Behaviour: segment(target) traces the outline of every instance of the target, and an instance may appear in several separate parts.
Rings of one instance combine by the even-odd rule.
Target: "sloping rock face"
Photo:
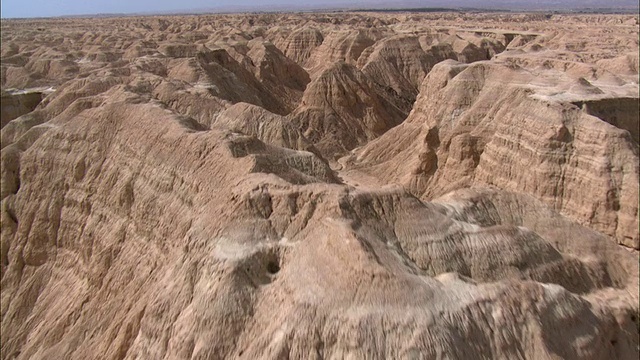
[[[2,93],[1,102],[0,127],[1,129],[10,121],[20,116],[33,111],[42,100],[42,93],[37,91],[31,91],[33,92],[15,93]]]
[[[373,45],[379,40],[383,39],[390,34],[387,29],[353,29],[344,30],[340,29],[327,34],[324,38],[322,44],[317,47],[312,51],[308,60],[304,63],[305,67],[309,69],[310,74],[314,77],[320,74],[330,65],[338,61],[342,61],[348,64],[356,65],[359,58],[365,49]]]
[[[353,157],[354,167],[375,174],[386,182],[398,182],[406,185],[415,194],[425,198],[432,198],[458,188],[474,185],[489,185],[535,195],[556,209],[596,229],[614,237],[627,246],[638,248],[638,154],[637,131],[638,121],[637,100],[612,98],[595,93],[596,100],[588,101],[589,95],[568,93],[564,95],[586,100],[569,102],[545,95],[537,94],[535,88],[544,83],[546,90],[558,85],[552,74],[534,76],[528,71],[502,64],[484,62],[467,66],[453,61],[447,61],[437,65],[424,81],[420,97],[408,119],[401,125],[357,151]],[[590,114],[609,114],[600,118]]]
[[[433,65],[448,58],[455,58],[456,54],[450,46],[444,47],[432,47],[426,53],[422,48],[420,38],[415,35],[398,35],[383,39],[367,49],[360,57],[358,61],[363,72],[367,75],[380,87],[384,89],[383,93],[403,111],[408,114],[416,98],[420,84]]]
[[[20,93],[15,88],[47,88],[40,103],[26,108],[0,129],[0,359],[362,359],[429,358],[636,359],[639,355],[638,148],[637,16],[547,16],[537,14],[425,13],[313,13],[78,19],[2,20],[1,91]]]
[[[277,113],[286,113],[284,104],[265,88],[252,73],[234,59],[223,48],[214,50],[198,52],[194,58],[189,58],[171,70],[168,75],[171,78],[203,86],[215,96],[235,103],[244,101],[252,103]]]
[[[254,71],[256,76],[265,86],[267,91],[271,93],[281,101],[284,102],[289,113],[299,102],[307,85],[310,81],[308,73],[299,65],[291,59],[285,56],[279,49],[269,42],[253,39],[248,45],[250,49],[247,54],[251,62],[255,67]]]
[[[264,109],[257,106],[245,103],[238,103],[227,109],[218,116],[215,123],[215,127],[218,127],[247,135],[254,136],[258,139],[268,144],[280,147],[303,151],[318,152],[308,139],[303,135],[295,124],[288,118],[271,113]]]
[[[393,94],[401,108],[408,108],[407,113],[415,101],[423,79],[431,70],[434,65],[446,59],[452,59],[464,62],[472,62],[489,59],[496,54],[504,50],[504,37],[501,41],[473,34],[463,34],[464,38],[456,34],[451,35],[446,33],[427,33],[422,35],[406,34],[386,37],[364,51],[358,59],[358,66],[377,84]]]
[[[602,99],[579,101],[574,104],[582,109],[586,112],[618,128],[628,131],[636,145],[639,143],[640,133],[640,129],[638,125],[638,116],[640,109],[638,99],[632,97],[626,98]]]
[[[291,33],[287,38],[283,40],[280,46],[283,50],[283,53],[290,59],[301,65],[304,65],[314,49],[321,45],[324,40],[324,36],[320,30],[313,28],[305,28],[299,29]]]
[[[342,62],[338,62],[323,73],[308,85],[299,107],[289,117],[316,146],[322,153],[331,158],[344,153],[382,134],[402,121],[403,117],[402,112],[375,91],[373,83],[359,70],[355,67]]]

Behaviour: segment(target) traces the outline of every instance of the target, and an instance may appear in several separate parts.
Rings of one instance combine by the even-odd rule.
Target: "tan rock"
[[[20,116],[33,111],[42,99],[42,93],[37,91],[33,92],[15,93],[8,93],[2,92],[1,103],[0,128],[2,128],[10,121]]]
[[[402,112],[375,91],[375,86],[358,68],[343,62],[338,62],[315,79],[307,86],[300,105],[289,117],[309,140],[329,159],[366,142],[382,134],[402,121]]]
[[[415,194],[428,198],[474,184],[486,184],[535,195],[553,207],[585,224],[614,237],[627,246],[638,248],[637,199],[638,179],[637,126],[638,122],[637,89],[628,95],[634,98],[618,98],[613,94],[553,91],[560,85],[551,72],[548,76],[539,74],[534,78],[529,72],[495,63],[480,63],[468,66],[449,61],[437,65],[424,81],[421,94],[410,116],[402,125],[356,151],[353,160],[355,168],[375,174],[386,182],[399,182],[409,187]]]
[[[638,211],[638,17],[634,15],[573,15],[510,13],[315,12],[294,14],[282,13],[2,20],[0,76],[3,94],[39,87],[49,90],[38,106],[21,110],[5,125],[0,130],[0,357],[10,359],[217,359],[426,358],[637,359],[639,326]]]
[[[305,64],[306,60],[310,57],[313,50],[323,43],[324,38],[322,34],[318,29],[310,28],[301,28],[291,33],[286,39],[280,47],[282,48],[285,55],[297,63],[301,65]]]
[[[383,38],[388,35],[388,31],[371,29],[357,29],[355,30],[339,30],[326,34],[322,43],[311,54],[305,64],[305,68],[309,69],[312,78],[323,72],[327,67],[336,62],[342,61],[348,64],[356,65],[359,57],[365,49],[372,45],[378,40]]]

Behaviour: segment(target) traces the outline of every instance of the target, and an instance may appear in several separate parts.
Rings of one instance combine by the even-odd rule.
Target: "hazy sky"
[[[208,7],[212,4],[248,3],[242,0],[228,1],[184,0],[101,0],[94,1],[88,0],[1,0],[1,5],[2,17],[25,17],[54,16],[80,14],[115,13],[127,13],[148,12],[165,11],[194,8]]]
[[[532,4],[554,7],[609,6],[620,6],[637,5],[637,0],[402,0],[398,1],[390,0],[271,0],[264,1],[250,0],[225,0],[219,1],[201,0],[51,0],[0,0],[1,6],[1,14],[3,18],[22,17],[43,17],[67,15],[116,13],[150,13],[195,10],[247,10],[253,8],[257,10],[293,10],[305,8],[338,7],[432,7],[471,7],[530,8]]]
[[[344,4],[350,2],[343,0],[273,0],[268,1],[246,0],[224,0],[220,1],[202,0],[81,0],[1,0],[2,17],[6,18],[15,17],[34,17],[67,15],[111,13],[140,13],[182,11],[194,9],[210,9],[230,7],[248,7],[258,6],[263,8],[273,4],[280,7],[293,6],[304,4]],[[378,1],[353,1],[358,4],[374,3]]]

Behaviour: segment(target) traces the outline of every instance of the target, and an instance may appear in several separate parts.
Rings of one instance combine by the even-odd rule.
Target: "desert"
[[[636,359],[640,356],[639,283],[639,18],[637,14],[361,11],[355,12],[252,13],[76,18],[2,19],[0,82],[2,91],[0,219],[1,359]]]

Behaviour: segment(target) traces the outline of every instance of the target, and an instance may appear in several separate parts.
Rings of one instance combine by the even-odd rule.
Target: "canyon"
[[[3,19],[0,76],[2,90],[0,219],[1,359],[432,359],[637,359],[639,355],[639,160],[638,15],[453,12],[419,13],[335,12],[29,19]]]

